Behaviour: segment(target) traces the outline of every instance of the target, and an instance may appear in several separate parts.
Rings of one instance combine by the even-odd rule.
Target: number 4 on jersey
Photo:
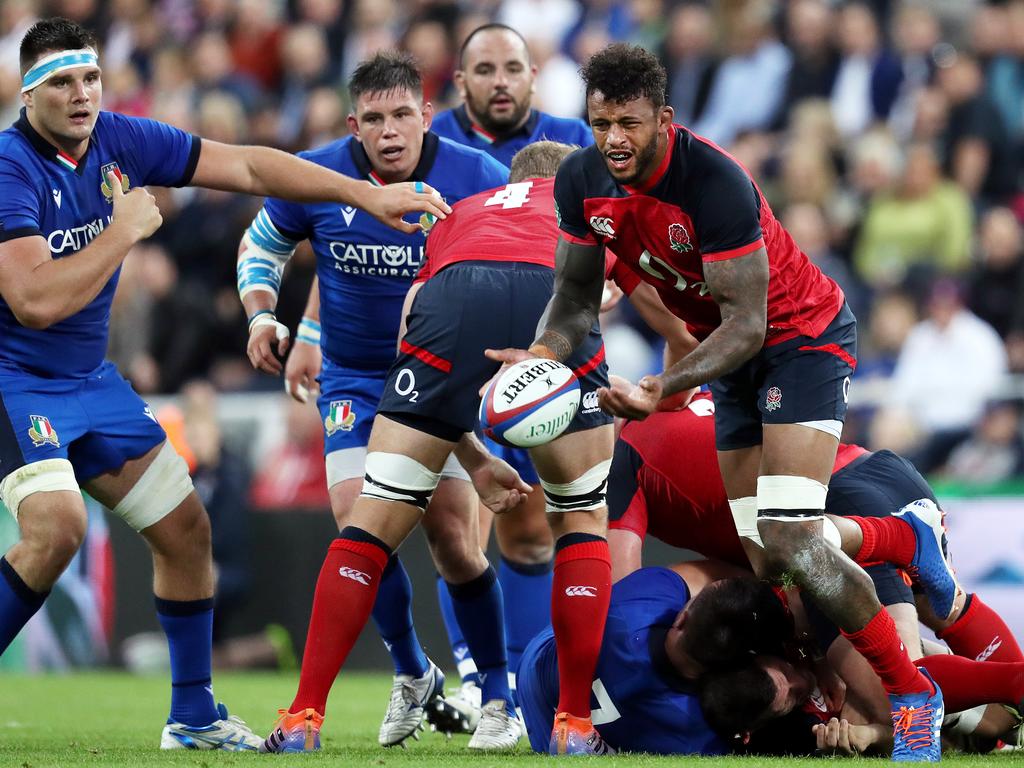
[[[494,195],[485,202],[485,207],[496,205],[501,205],[503,209],[516,208],[521,207],[530,200],[529,193],[533,184],[532,180],[523,182],[509,183],[503,188],[496,191]]]

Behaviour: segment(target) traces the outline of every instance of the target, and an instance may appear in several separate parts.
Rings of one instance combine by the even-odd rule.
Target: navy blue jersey
[[[431,129],[439,135],[461,144],[483,150],[505,165],[510,166],[513,157],[520,149],[536,141],[548,140],[585,147],[594,143],[590,128],[581,119],[556,117],[533,109],[523,127],[509,136],[497,137],[472,121],[464,104],[456,108],[435,115]]]
[[[593,722],[604,739],[617,750],[670,754],[725,754],[728,746],[708,727],[700,708],[695,685],[676,675],[664,651],[664,639],[669,628],[690,597],[687,585],[679,575],[667,568],[642,568],[614,585],[594,682],[591,702]],[[546,712],[532,712],[538,703],[535,698],[521,701],[528,725],[534,720],[548,733],[558,698],[558,674],[553,634],[550,628],[529,644],[519,676],[532,678],[518,683],[521,691],[540,692]],[[537,652],[545,642],[548,646]]]
[[[301,240],[309,239],[316,256],[320,290],[321,347],[326,358],[345,368],[386,370],[395,356],[402,302],[409,287],[424,259],[425,233],[405,234],[383,224],[364,211],[331,203],[296,203],[268,198],[249,231],[264,249],[287,255]],[[507,182],[508,170],[488,155],[427,133],[424,138],[421,159],[410,180],[423,180],[439,192],[449,204]],[[350,136],[318,149],[300,153],[303,158],[346,175],[383,184],[372,169],[362,144]]]
[[[31,126],[23,110],[20,120],[0,134],[0,242],[22,237],[43,236],[54,259],[70,256],[85,248],[112,221],[112,196],[105,177],[110,170],[120,177],[125,192],[133,185],[182,186],[189,183],[198,161],[200,139],[163,123],[101,111],[85,153],[77,162],[43,139]],[[79,312],[43,330],[33,330],[19,324],[6,302],[0,297],[0,366],[52,378],[76,378],[86,376],[101,364],[106,353],[110,307],[119,276],[118,269],[93,301]]]

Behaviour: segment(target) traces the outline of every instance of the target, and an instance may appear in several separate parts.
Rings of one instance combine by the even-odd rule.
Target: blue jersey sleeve
[[[201,144],[201,139],[174,127],[154,120],[130,117],[114,113],[108,113],[115,122],[115,130],[134,150],[136,167],[141,172],[142,178],[130,181],[137,186],[151,185],[170,187],[180,187],[190,183],[198,161]]]
[[[502,186],[508,183],[509,169],[489,155],[481,153],[481,165],[480,172],[481,190]]]
[[[261,219],[271,232],[291,244],[290,249],[303,240],[312,237],[313,232],[305,206],[301,204],[276,198],[267,198],[261,211],[257,218],[257,222]]]
[[[29,179],[25,171],[9,159],[0,157],[0,242],[42,233],[40,217],[41,204],[36,187]]]

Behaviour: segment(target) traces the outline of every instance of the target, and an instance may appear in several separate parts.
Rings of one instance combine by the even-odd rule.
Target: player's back
[[[387,226],[360,209],[329,203],[296,204],[269,198],[255,224],[272,225],[269,236],[282,238],[291,247],[308,237],[317,257],[317,274],[320,280],[322,347],[329,360],[341,366],[368,370],[385,369],[393,359],[399,327],[400,311],[406,292],[424,258],[426,234],[422,232],[407,234]],[[411,178],[427,182],[451,204],[507,181],[507,170],[484,153],[426,133],[420,161]],[[360,143],[350,136],[321,148],[301,153],[301,157],[344,174],[382,185]],[[410,215],[407,220],[416,221],[417,215]]]
[[[695,686],[677,675],[664,652],[664,639],[676,616],[689,600],[689,590],[680,575],[664,568],[645,568],[635,572],[614,585],[594,683],[597,711],[593,712],[594,723],[606,740],[620,750],[641,751],[664,754],[721,754],[728,750],[705,722],[699,704]]]
[[[454,205],[452,213],[433,227],[426,245],[426,260],[417,280],[427,279],[451,264],[464,261],[514,261],[531,263],[554,268],[554,253],[558,238],[558,230],[553,198],[553,178],[537,178],[513,183],[469,197]]]

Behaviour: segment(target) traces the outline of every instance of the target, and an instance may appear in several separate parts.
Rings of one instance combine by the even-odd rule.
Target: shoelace
[[[394,685],[392,689],[386,716],[388,720],[393,718],[398,719],[404,716],[408,712],[410,703],[418,703],[417,693],[415,687],[411,681],[403,681],[398,685]]]
[[[892,712],[895,733],[903,732],[905,735],[904,742],[907,748],[915,750],[929,746],[933,743],[932,732],[933,709],[929,704],[921,707],[902,707],[897,711]]]
[[[476,733],[482,736],[494,736],[502,734],[505,730],[505,726],[506,720],[503,712],[497,710],[485,708],[476,729]]]

